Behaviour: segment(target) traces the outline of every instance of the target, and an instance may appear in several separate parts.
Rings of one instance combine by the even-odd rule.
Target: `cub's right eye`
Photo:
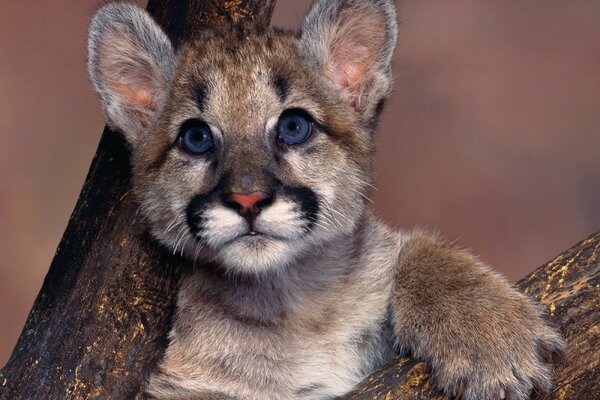
[[[214,149],[214,142],[210,127],[205,122],[195,119],[191,119],[183,123],[180,129],[179,138],[179,145],[184,151],[192,155],[202,155],[208,153]]]

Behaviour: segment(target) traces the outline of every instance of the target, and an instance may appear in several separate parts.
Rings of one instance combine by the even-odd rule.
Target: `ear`
[[[130,144],[134,147],[145,131],[155,122],[160,111],[164,104],[175,67],[175,54],[169,39],[147,12],[134,4],[126,3],[111,3],[104,6],[96,13],[91,22],[88,43],[88,71],[96,91],[100,97],[105,117],[109,126],[122,131]]]
[[[391,71],[391,61],[396,42],[397,28],[395,8],[391,0],[318,0],[313,6],[306,18],[302,31],[301,44],[302,50],[309,59],[316,61],[323,74],[329,79],[345,101],[359,113],[364,121],[371,121],[377,113],[379,104],[390,94],[393,83]]]

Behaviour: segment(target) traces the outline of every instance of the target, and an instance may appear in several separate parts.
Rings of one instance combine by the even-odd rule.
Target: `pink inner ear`
[[[144,128],[149,127],[150,121],[148,114],[156,111],[156,104],[152,93],[147,88],[141,87],[136,87],[124,85],[119,85],[115,90],[119,92],[124,99],[134,106],[137,110],[142,112],[140,115],[140,122]]]
[[[100,65],[106,88],[125,106],[138,112],[142,126],[146,127],[149,123],[150,114],[157,109],[156,97],[157,83],[153,76],[152,67],[132,41],[124,35],[118,32],[108,32],[105,37],[101,50]]]
[[[326,59],[325,67],[328,74],[336,87],[346,96],[353,107],[357,107],[362,90],[369,79],[369,73],[381,55],[385,44],[385,22],[382,16],[375,12],[366,8],[362,9],[345,11],[347,15],[342,16],[331,35],[329,59]]]
[[[132,104],[136,104],[142,109],[146,109],[150,111],[156,111],[156,106],[153,95],[147,88],[141,87],[135,87],[122,85],[116,89],[121,93],[123,97],[129,100]]]
[[[342,56],[340,55],[334,55],[334,58],[332,74],[332,79],[336,87],[341,90],[354,90],[362,81],[367,72],[366,70],[368,63],[369,53],[368,49],[363,46],[358,45],[354,45],[351,54],[348,52]]]

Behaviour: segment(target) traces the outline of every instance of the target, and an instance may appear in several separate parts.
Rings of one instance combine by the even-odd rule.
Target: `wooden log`
[[[568,342],[568,349],[566,359],[559,362],[555,368],[556,386],[550,396],[534,395],[534,399],[555,400],[593,400],[600,399],[600,232],[582,241],[553,260],[539,268],[517,283],[517,288],[542,304],[551,320]],[[444,398],[431,391],[425,364],[409,358],[398,357],[392,364],[375,373],[367,379],[351,394],[342,398],[346,400],[440,400]]]
[[[556,386],[551,396],[539,398],[560,400],[579,399],[600,399],[600,231],[573,247],[517,283],[519,289],[542,304],[546,309],[550,318],[559,329],[569,345],[566,360],[558,365],[555,372]]]
[[[176,297],[181,260],[162,251],[145,235],[142,224],[137,221],[137,206],[130,193],[129,152],[119,134],[105,130],[71,219],[17,344],[5,368],[0,371],[0,399],[141,399],[140,389],[157,363],[165,347]],[[276,0],[243,0],[150,0],[148,8],[176,44],[188,39],[200,26],[212,26],[229,21],[251,20],[258,24],[268,24]]]

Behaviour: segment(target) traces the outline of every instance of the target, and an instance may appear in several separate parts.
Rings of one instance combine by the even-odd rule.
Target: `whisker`
[[[334,228],[338,226],[336,223],[338,221],[334,221],[331,217],[326,214],[322,214],[322,222],[326,224],[329,228],[330,227]]]
[[[176,235],[176,245],[173,252],[173,255],[175,255],[177,251],[177,247],[178,248],[181,241],[185,235],[186,234],[186,230],[184,226],[183,232],[181,234],[177,233]],[[181,228],[181,225],[178,229],[178,232]],[[180,236],[178,240],[177,238],[178,236]]]
[[[323,198],[324,203],[325,201],[326,208],[329,212],[331,217],[338,227],[338,228],[343,229],[343,227],[342,225],[333,214],[334,211],[339,214],[342,218],[345,218],[345,216],[338,211],[333,209],[327,200],[328,199]]]
[[[180,252],[181,257],[183,257],[183,252],[185,247],[188,243],[191,237],[189,234],[190,233],[185,232],[187,233],[183,236],[185,236],[185,240],[182,243],[181,249]]]
[[[329,233],[333,233],[328,227],[324,225],[317,222],[313,222],[313,224],[320,227],[325,230],[325,231]],[[314,232],[311,228],[307,228],[312,232]]]
[[[315,244],[321,247],[322,252],[324,252],[324,246],[322,240],[316,236],[314,231],[312,228],[308,227],[309,232],[313,233],[313,235],[309,236],[310,240]],[[318,242],[315,241],[319,240],[318,241]]]
[[[359,192],[355,192],[358,194],[367,201],[372,204],[374,204],[372,200],[367,196]]]
[[[173,219],[173,220],[169,225],[165,231],[164,234],[165,234],[172,230],[173,228],[178,227],[184,222],[181,218],[181,217],[178,216]]]
[[[368,186],[372,188],[377,191],[379,191],[379,188],[378,188],[373,184],[366,181],[360,178],[356,178],[355,176],[354,180],[355,179],[360,183],[366,186]]]

